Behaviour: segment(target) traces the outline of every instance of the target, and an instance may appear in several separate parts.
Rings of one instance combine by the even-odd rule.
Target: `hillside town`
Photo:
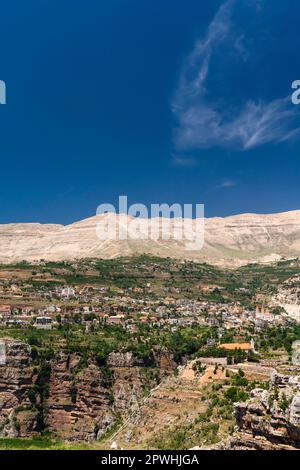
[[[9,282],[0,280],[0,324],[10,327],[28,328],[28,327],[49,329],[73,323],[84,325],[86,329],[99,327],[104,324],[121,326],[133,333],[137,331],[137,325],[146,324],[152,327],[171,328],[174,332],[177,328],[191,326],[211,326],[218,327],[220,336],[223,331],[234,329],[238,331],[252,326],[256,332],[262,329],[267,325],[282,326],[290,322],[290,318],[280,310],[273,313],[269,307],[263,304],[257,305],[251,309],[243,307],[239,302],[221,302],[180,298],[180,288],[177,292],[177,298],[151,295],[151,283],[146,283],[144,287],[119,289],[118,295],[109,295],[109,287],[90,285],[79,286],[71,285],[34,287],[32,284],[15,279]],[[217,289],[215,286],[204,286],[205,291]]]
[[[112,260],[85,260],[59,263],[40,262],[0,266],[0,388],[8,399],[0,410],[0,439],[12,436],[22,439],[44,439],[44,434],[51,436],[51,442],[58,447],[61,440],[75,446],[83,442],[102,448],[185,448],[201,446],[235,448],[238,436],[243,436],[244,421],[236,415],[243,405],[235,405],[250,400],[256,388],[265,388],[275,373],[290,377],[296,376],[300,370],[300,328],[297,322],[285,309],[280,296],[283,286],[294,285],[300,272],[300,263],[296,260],[276,264],[265,269],[255,265],[230,271],[199,263],[145,256]],[[288,401],[285,413],[291,413],[293,423],[297,418],[297,412]],[[8,375],[18,381],[20,393],[5,380]],[[261,448],[270,448],[269,439],[265,430]],[[240,426],[239,435],[232,434],[236,421]],[[289,388],[294,397],[297,386]],[[290,416],[284,415],[288,429]],[[285,445],[282,438],[278,447]],[[249,446],[254,445],[249,437]]]

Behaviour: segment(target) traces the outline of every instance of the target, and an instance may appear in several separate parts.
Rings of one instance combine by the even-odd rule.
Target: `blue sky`
[[[291,82],[300,78],[300,6],[298,0],[183,0],[27,0],[12,0],[1,7],[0,49],[0,77],[7,85],[7,104],[0,106],[0,150],[2,175],[0,189],[0,223],[27,221],[67,223],[95,214],[98,205],[105,202],[116,204],[119,194],[128,194],[129,203],[204,203],[206,216],[221,216],[243,212],[272,212],[300,209],[300,107],[291,103]]]

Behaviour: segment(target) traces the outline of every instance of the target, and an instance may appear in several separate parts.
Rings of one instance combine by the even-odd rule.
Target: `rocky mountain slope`
[[[175,362],[164,350],[155,357],[162,381],[157,385],[145,375],[145,365],[132,352],[114,352],[109,354],[106,367],[100,367],[94,362],[83,363],[78,353],[59,352],[49,361],[36,363],[32,348],[24,342],[10,338],[2,338],[1,343],[0,386],[0,437],[10,437],[29,438],[42,436],[45,431],[54,438],[75,442],[102,442],[107,449],[114,443],[124,448],[171,448],[182,449],[189,448],[189,444],[207,448],[224,449],[291,450],[300,448],[300,376],[279,374],[273,369],[265,368],[263,379],[270,378],[269,387],[253,388],[249,399],[234,403],[234,418],[232,414],[232,401],[227,399],[241,367],[250,381],[256,378],[256,365],[247,364],[229,367],[229,372],[222,367],[208,366],[205,371],[198,373],[193,361],[179,368],[178,374],[174,374]],[[233,425],[236,431],[232,434]]]
[[[117,442],[122,448],[132,447],[134,448],[161,447],[169,434],[174,436],[179,428],[179,433],[185,433],[185,428],[194,429],[203,419],[204,423],[213,422],[213,416],[207,414],[208,408],[210,387],[214,384],[219,383],[226,378],[225,371],[220,369],[214,374],[214,367],[208,367],[202,377],[198,377],[192,369],[187,367],[181,367],[182,370],[178,376],[173,374],[166,377],[157,387],[153,388],[148,396],[131,412],[129,417],[115,435],[111,436],[110,442]],[[225,423],[224,430],[226,435],[228,435],[228,423]]]
[[[300,210],[282,213],[266,215],[250,214],[245,214],[221,218],[211,218],[205,219],[205,239],[203,248],[199,250],[188,250],[187,240],[178,240],[173,236],[166,240],[138,239],[132,236],[125,240],[105,240],[101,239],[109,224],[116,222],[122,227],[128,225],[133,219],[125,215],[104,214],[93,217],[65,226],[60,225],[25,223],[0,225],[0,263],[9,263],[24,260],[30,261],[43,259],[55,261],[68,259],[85,258],[111,258],[136,254],[147,253],[164,257],[174,257],[202,261],[227,266],[236,266],[252,262],[265,262],[274,261],[283,257],[296,257],[300,255]],[[140,219],[140,230],[143,234],[147,229],[148,219]],[[178,220],[171,218],[171,234],[176,232],[178,228]],[[162,219],[150,219],[155,229],[162,223]],[[197,222],[193,221],[193,231]]]
[[[84,362],[78,353],[67,353],[59,350],[50,361],[42,359],[36,361],[33,348],[22,341],[4,337],[1,341],[3,359],[0,365],[0,437],[21,438],[39,438],[46,432],[51,438],[76,443],[80,442],[101,443],[108,449],[116,441],[125,448],[159,448],[164,440],[168,446],[168,435],[173,436],[180,427],[179,438],[182,433],[181,429],[199,427],[194,436],[189,436],[188,442],[200,443],[198,438],[214,441],[220,427],[220,435],[228,436],[228,430],[233,421],[231,416],[222,419],[216,406],[213,411],[210,405],[210,397],[214,384],[223,382],[226,377],[225,370],[209,367],[201,377],[191,367],[182,366],[178,375],[173,373],[177,366],[172,355],[166,349],[154,350],[155,367],[145,367],[145,363],[131,352],[113,352],[109,354],[106,366],[99,366],[93,361]],[[185,443],[171,443],[171,448],[185,448]],[[155,368],[159,374],[159,384],[155,376]],[[218,394],[224,394],[221,384]]]
[[[236,403],[235,408],[235,414],[237,425],[237,431],[225,446],[220,446],[221,448],[239,450],[300,450],[300,376],[291,376],[278,374],[275,370],[271,377],[269,390],[261,389],[253,389],[251,392],[251,397],[247,402]]]

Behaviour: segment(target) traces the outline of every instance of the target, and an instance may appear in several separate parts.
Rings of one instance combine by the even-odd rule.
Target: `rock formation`
[[[28,437],[40,434],[46,428],[53,436],[68,440],[83,441],[99,440],[116,422],[126,418],[129,412],[137,406],[138,402],[142,399],[145,386],[153,386],[152,382],[148,384],[143,372],[143,362],[135,357],[131,352],[116,352],[109,355],[106,367],[100,367],[92,362],[82,365],[80,356],[74,353],[70,355],[59,351],[50,364],[34,364],[31,355],[31,347],[22,342],[11,339],[3,339],[2,344],[2,360],[0,366],[0,436],[15,437]]]
[[[115,417],[110,405],[110,394],[109,390],[106,386],[104,377],[99,367],[94,364],[90,364],[85,368],[81,370],[76,370],[80,359],[73,354],[67,355],[61,354],[58,358],[54,360],[51,369],[49,396],[47,401],[48,411],[46,417],[46,426],[53,433],[57,433],[59,437],[69,440],[90,440],[99,439],[109,428],[115,422]]]
[[[8,339],[3,341],[5,349],[5,360],[0,367],[0,435],[4,436],[13,437],[19,436],[24,437],[31,436],[39,432],[38,414],[36,410],[31,409],[30,401],[27,395],[27,391],[34,386],[37,377],[32,366],[30,351],[30,347],[19,341]]]
[[[245,450],[249,449],[262,450],[285,450],[300,449],[300,376],[289,376],[281,375],[274,371],[271,377],[270,386],[269,390],[261,389],[255,389],[251,391],[251,396],[249,400],[245,402],[235,404],[235,415],[237,423],[237,431],[229,441],[225,445],[221,445],[221,448],[230,449],[238,449]]]

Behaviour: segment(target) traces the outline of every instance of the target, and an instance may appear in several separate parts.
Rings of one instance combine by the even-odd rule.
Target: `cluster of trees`
[[[212,357],[221,358],[226,357],[227,359],[228,364],[234,364],[242,362],[248,359],[249,354],[245,351],[240,349],[228,350],[223,349],[216,346],[212,346],[199,351],[197,355],[203,357]]]
[[[290,355],[292,350],[292,343],[296,340],[300,340],[300,325],[296,324],[287,327],[271,327],[264,330],[260,337],[258,341],[258,348],[267,351],[270,349],[278,350],[279,349],[285,349]]]

